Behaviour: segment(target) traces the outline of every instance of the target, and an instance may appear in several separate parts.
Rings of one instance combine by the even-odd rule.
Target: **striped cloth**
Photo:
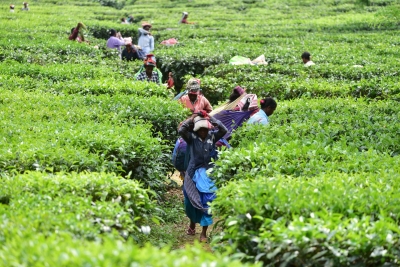
[[[199,192],[195,184],[192,179],[188,174],[187,171],[185,176],[184,183],[184,189],[187,195],[189,200],[193,207],[207,214],[208,214],[208,208],[204,208],[202,204]]]
[[[212,117],[213,116],[218,113],[224,110],[233,110],[241,100],[241,99],[247,95],[248,94],[244,93],[238,98],[232,102],[228,102],[216,108],[211,112],[209,113]]]

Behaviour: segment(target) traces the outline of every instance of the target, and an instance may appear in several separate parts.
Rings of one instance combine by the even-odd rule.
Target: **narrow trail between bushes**
[[[202,229],[200,225],[196,223],[196,235],[192,236],[186,234],[189,224],[189,220],[186,216],[182,222],[176,222],[174,225],[174,229],[178,234],[178,239],[173,242],[173,248],[177,249],[181,249],[189,245],[189,246],[194,244],[195,240],[199,241],[199,237]],[[181,189],[173,189],[168,192],[181,200],[182,206],[184,200],[183,193]],[[181,188],[182,184],[182,181],[179,176],[179,172],[176,171],[172,176],[171,179],[177,183]],[[206,251],[212,252],[209,242],[205,243],[201,243],[202,248]],[[213,229],[213,225],[211,225],[208,230],[208,237]]]

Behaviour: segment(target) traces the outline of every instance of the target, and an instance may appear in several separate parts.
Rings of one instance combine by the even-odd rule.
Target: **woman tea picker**
[[[212,217],[208,212],[209,207],[207,203],[212,202],[216,196],[215,194],[216,188],[213,181],[207,175],[206,170],[210,169],[214,165],[211,161],[212,156],[216,154],[215,147],[215,143],[227,133],[227,129],[220,121],[208,116],[204,110],[194,114],[188,119],[182,123],[179,129],[179,134],[188,144],[187,148],[190,152],[190,159],[184,180],[183,192],[185,198],[184,202],[185,206],[185,212],[190,220],[190,224],[187,230],[187,235],[195,235],[195,226],[197,222],[203,227],[200,236],[200,242],[207,242],[207,227],[213,223]],[[215,129],[211,131],[214,125]]]

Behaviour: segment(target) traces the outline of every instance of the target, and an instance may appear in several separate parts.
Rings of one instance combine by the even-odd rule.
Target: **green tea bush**
[[[363,97],[383,99],[399,99],[398,72],[391,69],[382,70],[379,66],[368,66],[361,68],[356,68],[352,66],[339,66],[319,65],[307,69],[302,66],[282,65],[275,64],[255,66],[238,66],[222,64],[217,66],[212,66],[206,69],[202,85],[203,92],[209,99],[213,103],[227,99],[235,86],[240,85],[247,88],[247,93],[254,93],[261,97],[272,96],[281,99],[293,99],[301,97],[327,97],[331,98],[340,97]]]
[[[332,170],[337,170],[347,173],[356,173],[362,171],[374,171],[376,167],[382,168],[397,165],[399,160],[400,144],[399,136],[398,105],[394,102],[368,102],[361,100],[338,99],[335,103],[326,99],[314,100],[304,99],[286,102],[278,102],[277,112],[271,117],[271,125],[267,127],[259,125],[245,125],[235,132],[230,142],[235,149],[221,152],[220,159],[216,162],[217,167],[213,175],[219,182],[224,183],[232,179],[239,179],[250,174],[254,175],[258,173],[266,176],[270,176],[279,173],[296,176],[313,175]]]
[[[306,177],[293,178],[284,176],[268,177],[247,175],[248,179],[230,183],[219,190],[218,197],[213,203],[212,209],[216,216],[220,218],[225,227],[214,243],[221,249],[235,253],[245,261],[260,261],[265,266],[355,266],[378,266],[395,265],[399,260],[399,241],[397,201],[399,197],[398,190],[398,165],[391,172],[381,168],[377,173],[361,172],[357,174],[328,173],[310,178]]]
[[[181,266],[205,266],[209,267],[214,266],[234,267],[241,266],[262,266],[259,264],[244,264],[236,260],[231,259],[226,255],[218,253],[205,252],[199,244],[178,250],[170,250],[167,246],[161,249],[147,245],[143,247],[139,247],[131,242],[125,242],[105,237],[102,242],[93,242],[75,239],[63,233],[54,234],[47,236],[40,234],[33,235],[25,234],[20,231],[12,229],[4,229],[5,234],[0,242],[1,246],[0,251],[0,262],[5,266],[42,266],[44,265],[66,267],[73,266]]]
[[[155,207],[154,203],[149,199],[155,195],[151,191],[141,188],[138,182],[122,178],[112,174],[101,173],[63,174],[52,175],[39,172],[28,172],[27,174],[10,177],[5,177],[0,180],[1,186],[0,196],[3,200],[7,198],[7,202],[3,201],[1,206],[3,222],[2,229],[12,228],[16,231],[27,232],[31,234],[41,233],[47,236],[55,232],[66,233],[78,239],[97,240],[102,239],[102,233],[109,233],[117,238],[121,237],[138,239],[142,225],[147,225],[151,219],[158,220],[153,214]],[[4,231],[2,236],[4,241]]]
[[[172,142],[176,137],[176,128],[179,122],[185,118],[186,111],[177,102],[167,101],[156,97],[148,98],[140,98],[125,95],[105,96],[56,96],[46,93],[37,94],[17,90],[1,92],[0,97],[4,110],[0,114],[2,123],[1,160],[1,169],[5,172],[35,170],[52,172],[65,171],[106,171],[119,173],[141,181],[146,185],[158,190],[164,188],[165,176],[171,170],[170,159],[170,146],[164,141],[164,137]]]

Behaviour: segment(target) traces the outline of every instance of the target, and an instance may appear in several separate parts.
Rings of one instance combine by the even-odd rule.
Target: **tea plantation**
[[[14,13],[9,11],[10,1],[1,0],[0,78],[0,266],[354,266],[398,266],[400,261],[400,104],[400,3],[394,0],[285,0],[173,0],[68,0],[64,1],[40,0],[29,2],[30,11],[21,11],[22,4],[16,4]],[[185,234],[185,229],[176,229],[185,214],[180,203],[174,211],[165,199],[171,183],[169,176],[173,169],[170,158],[177,126],[190,113],[172,99],[191,75],[200,78],[203,92],[214,106],[226,100],[235,86],[240,85],[260,97],[274,97],[279,104],[269,126],[245,125],[235,132],[231,141],[233,149],[222,151],[212,175],[219,187],[218,196],[211,208],[218,221],[212,236],[212,253],[197,244],[188,244],[186,248],[175,248],[176,239]],[[136,81],[134,76],[143,63],[121,61],[116,52],[106,49],[107,31],[112,27],[137,43],[137,31],[142,21],[150,21],[156,43],[154,53],[165,80],[171,70],[175,80],[175,89]],[[264,54],[268,65],[230,65],[228,60],[237,55],[252,59]],[[91,44],[68,41],[70,30],[80,21],[86,25],[85,37]],[[303,51],[309,51],[316,65],[306,68],[300,59]],[[158,43],[168,38],[177,38],[179,43],[171,48]],[[178,24],[183,11],[189,12],[190,25]],[[133,24],[121,24],[120,17],[134,16]]]

